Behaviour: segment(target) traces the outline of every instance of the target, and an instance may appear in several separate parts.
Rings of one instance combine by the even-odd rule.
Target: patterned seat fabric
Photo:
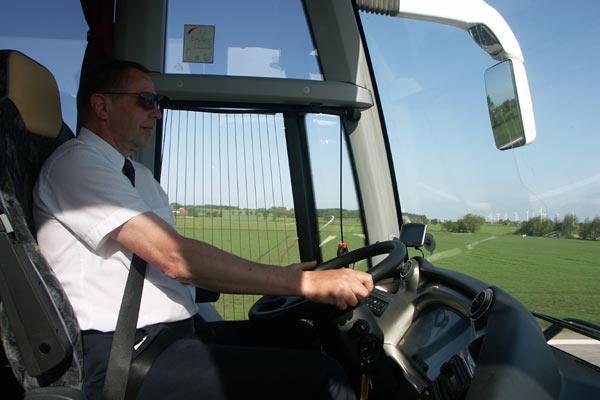
[[[52,300],[62,319],[69,341],[72,346],[66,357],[51,368],[34,377],[26,368],[23,356],[25,343],[18,342],[4,303],[0,303],[0,332],[3,348],[15,376],[25,390],[48,386],[61,386],[80,388],[82,377],[82,356],[80,331],[72,308],[58,280],[40,253],[35,238],[32,216],[32,191],[42,164],[57,146],[74,136],[62,120],[58,90],[52,74],[42,66],[21,53],[11,50],[1,50],[0,55],[0,191],[2,208],[14,230],[14,240],[24,247],[33,267],[37,270]],[[4,260],[6,256],[0,254],[0,268],[8,268]]]

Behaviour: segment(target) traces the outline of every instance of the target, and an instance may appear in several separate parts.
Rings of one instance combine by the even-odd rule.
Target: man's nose
[[[155,119],[157,119],[157,120],[162,118],[162,113],[158,107],[159,106],[155,106],[152,110],[150,116]]]

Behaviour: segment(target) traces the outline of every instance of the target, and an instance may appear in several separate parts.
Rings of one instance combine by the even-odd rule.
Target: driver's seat
[[[81,334],[72,307],[54,274],[40,253],[36,242],[32,214],[32,197],[33,187],[42,164],[58,145],[74,136],[62,120],[58,89],[55,79],[47,69],[22,53],[12,50],[0,50],[0,309],[0,331],[4,353],[0,349],[2,394],[13,398],[24,394],[26,399],[84,399],[81,389],[82,375]],[[15,378],[19,385],[14,385]]]

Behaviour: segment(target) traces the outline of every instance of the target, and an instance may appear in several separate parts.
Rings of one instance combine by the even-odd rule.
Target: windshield
[[[538,137],[530,146],[499,152],[494,144],[486,100],[484,71],[497,64],[461,29],[434,23],[360,13],[387,129],[399,199],[405,222],[426,222],[438,245],[433,254],[424,254],[438,266],[458,270],[509,291],[531,309],[560,317],[573,317],[600,323],[600,305],[597,288],[600,247],[600,168],[595,155],[599,146],[597,114],[600,109],[598,70],[600,63],[600,6],[593,0],[577,0],[565,5],[538,0],[528,2],[488,0],[510,24],[523,50],[533,101]],[[301,1],[292,1],[284,11],[273,0],[254,2],[261,29],[252,29],[217,15],[217,3],[190,19],[182,18],[191,2],[169,1],[165,67],[168,73],[218,74],[319,80],[323,77]],[[75,131],[75,98],[88,27],[78,2],[72,0],[45,7],[46,3],[8,2],[6,12],[0,15],[0,47],[20,50],[49,68],[58,80],[64,121]],[[358,227],[360,213],[349,161],[337,116],[308,117],[308,137],[319,222],[319,243],[333,246],[322,255],[327,260],[340,239],[342,213],[353,217],[344,221],[345,237],[355,249],[366,241],[362,226]],[[292,215],[291,195],[283,199],[292,183],[284,182],[282,191],[264,197],[278,202],[229,201],[229,185],[214,186],[227,207],[240,206],[234,217],[252,217],[255,224],[281,228],[282,232],[296,233],[291,217],[279,215],[282,207]],[[177,50],[181,53],[185,23],[215,28],[213,63],[171,62]],[[270,120],[264,135],[277,140],[282,152],[273,152],[273,170],[289,173],[278,164],[287,165],[283,136],[272,135],[282,127],[279,115]],[[175,204],[199,206],[217,202],[200,197],[190,201],[172,179],[162,182]],[[232,177],[242,176],[241,158],[231,161]],[[163,171],[166,177],[168,162],[187,158],[170,155],[166,144]],[[294,34],[276,35],[282,25],[293,27]],[[344,170],[343,190],[333,189],[341,180],[335,171]],[[298,257],[295,248],[290,259],[279,257],[278,262],[287,263]],[[167,113],[163,123],[171,124],[175,116]],[[232,41],[232,28],[244,34]],[[238,17],[247,15],[246,8],[237,8]],[[270,236],[277,244],[282,239],[274,233]],[[243,117],[225,117],[229,122]],[[253,250],[253,254],[270,254]]]
[[[562,317],[576,317],[600,324],[599,294],[596,288],[600,250],[600,196],[600,166],[595,155],[600,146],[596,114],[600,108],[598,70],[600,62],[598,4],[580,0],[565,7],[559,4],[537,1],[525,3],[490,0],[489,4],[500,12],[512,28],[522,48],[529,77],[538,134],[537,140],[528,146],[509,151],[498,151],[495,147],[485,99],[484,71],[497,63],[478,47],[463,30],[439,24],[360,13],[377,83],[387,128],[404,222],[425,222],[436,240],[437,248],[433,254],[426,253],[427,258],[439,266],[460,271],[507,290],[531,309]]]

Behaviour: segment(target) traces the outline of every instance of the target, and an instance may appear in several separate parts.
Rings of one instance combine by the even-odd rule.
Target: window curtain
[[[80,0],[84,16],[89,27],[87,35],[87,45],[82,65],[80,77],[80,82],[92,70],[98,66],[114,58],[113,41],[114,20],[115,0]],[[79,131],[79,122],[76,130]]]

